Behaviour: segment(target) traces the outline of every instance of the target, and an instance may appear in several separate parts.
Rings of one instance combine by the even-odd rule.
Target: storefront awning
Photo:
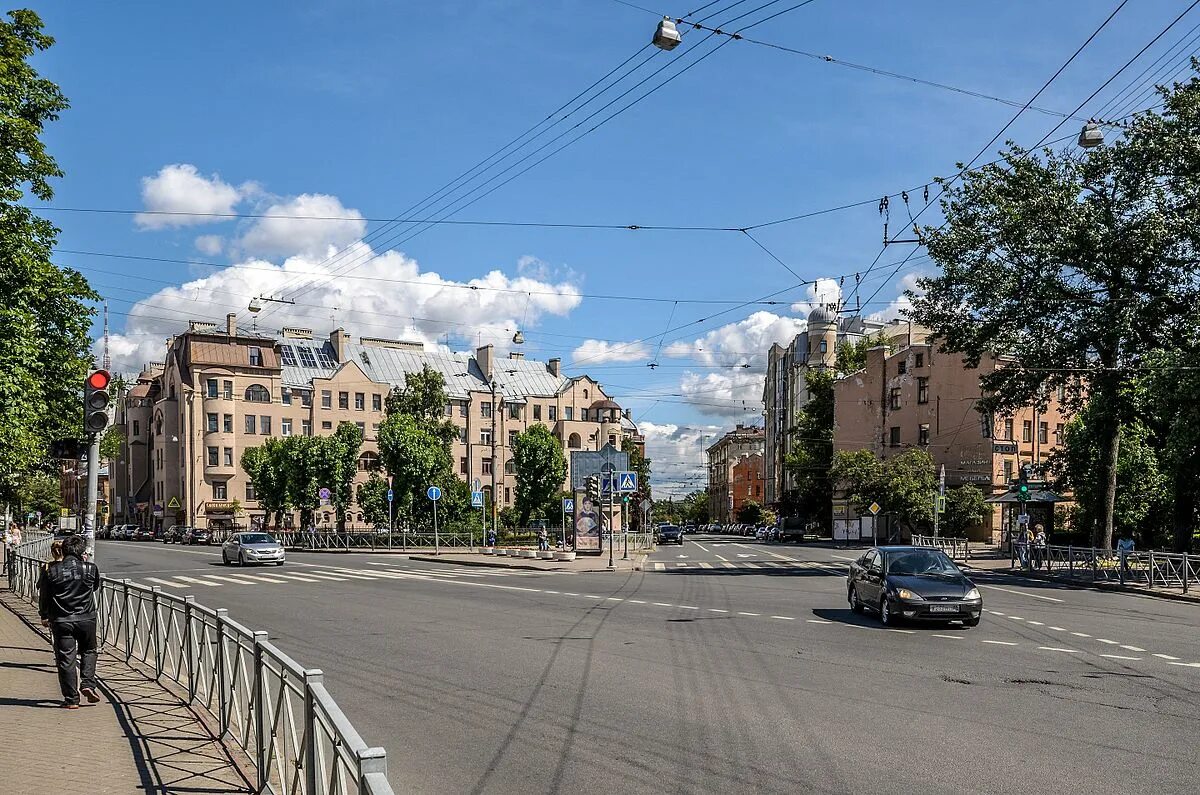
[[[1024,502],[1029,503],[1052,503],[1065,502],[1070,500],[1048,490],[1030,490]],[[987,498],[985,502],[995,504],[1014,504],[1022,502],[1015,492],[1007,492]]]

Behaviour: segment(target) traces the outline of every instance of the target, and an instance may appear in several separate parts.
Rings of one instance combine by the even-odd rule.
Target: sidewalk
[[[1061,574],[1058,568],[1053,575],[1044,571],[1028,570],[1018,567],[1012,567],[1010,557],[1005,556],[992,559],[975,559],[958,562],[966,568],[977,571],[1002,574],[1049,583],[1071,588],[1122,592],[1150,596],[1177,601],[1200,604],[1200,590],[1190,590],[1187,594],[1177,589],[1150,588],[1144,585],[1124,584],[1102,580],[1092,581],[1086,571],[1077,577]]]
[[[500,569],[513,569],[567,572],[600,572],[609,571],[607,554],[600,556],[577,556],[574,561],[560,561],[465,553],[444,553],[440,555],[409,555],[409,560],[453,564],[469,566],[481,566]],[[620,553],[614,555],[614,571],[640,571],[647,557],[646,553],[630,553],[629,560],[623,560]]]
[[[10,795],[46,795],[53,792],[80,791],[99,794],[140,792],[179,795],[186,793],[245,793],[250,786],[226,752],[179,697],[102,648],[97,665],[102,700],[96,704],[83,703],[75,712],[63,708],[50,643],[39,624],[35,609],[4,587],[0,591],[0,790]]]

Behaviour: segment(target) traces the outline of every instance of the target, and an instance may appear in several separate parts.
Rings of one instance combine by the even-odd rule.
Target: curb
[[[561,566],[545,567],[522,564],[497,564],[483,561],[463,560],[451,559],[443,556],[423,555],[410,555],[408,559],[417,561],[489,568],[500,570],[513,569],[548,572],[549,571],[589,573],[597,573],[613,571],[606,567],[582,569]],[[634,570],[641,566],[635,562]],[[614,571],[621,571],[626,569],[618,568]]]
[[[984,569],[969,567],[973,572],[1000,574],[1015,578],[1033,580],[1058,584],[1077,590],[1091,590],[1134,594],[1193,604],[1200,604],[1200,594],[1184,593],[1174,593],[1167,591],[1159,591],[1136,586],[1105,582],[1082,582],[1060,578],[1033,572],[1015,572],[1003,569]]]

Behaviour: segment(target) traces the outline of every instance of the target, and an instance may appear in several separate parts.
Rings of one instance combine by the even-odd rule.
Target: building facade
[[[723,524],[733,523],[738,499],[734,489],[734,467],[743,457],[755,454],[762,455],[764,443],[764,431],[762,427],[739,424],[734,429],[727,432],[706,450],[707,456],[709,506],[710,520]]]
[[[749,502],[754,502],[761,506],[764,499],[764,456],[762,451],[741,456],[732,466],[731,473],[730,491],[732,495],[731,514],[735,522],[742,508]]]
[[[1002,360],[984,359],[978,368],[967,369],[961,355],[937,352],[936,347],[922,342],[900,347],[893,352],[882,346],[868,350],[865,368],[836,380],[834,450],[870,450],[883,460],[914,446],[929,452],[939,470],[944,466],[947,489],[971,483],[979,487],[986,497],[1005,492],[1023,464],[1044,465],[1049,455],[1061,444],[1064,424],[1067,420],[1060,393],[1048,395],[1042,408],[1029,407],[1001,417],[985,417],[976,408],[982,396],[980,377],[1004,365]],[[835,486],[833,522],[835,537],[876,537],[873,516],[859,516]],[[970,538],[981,540],[999,539],[1002,515],[998,506],[981,526],[971,531]],[[881,516],[879,531],[883,537],[893,534]]]
[[[406,373],[419,372],[426,364],[443,376],[448,397],[444,415],[459,429],[452,451],[455,473],[469,484],[478,478],[490,504],[502,509],[515,503],[515,471],[510,448],[517,435],[536,424],[547,425],[563,444],[565,453],[621,445],[625,439],[644,445],[636,425],[599,383],[587,376],[565,377],[557,359],[537,363],[514,352],[501,359],[489,344],[471,353],[429,352],[420,343],[365,337],[355,340],[341,328],[320,340],[308,329],[286,327],[278,338],[240,331],[232,314],[223,328],[211,323],[191,322],[188,331],[169,340],[164,363],[148,366],[118,404],[116,421],[125,428],[124,470],[126,520],[156,526],[183,523],[219,528],[257,525],[265,516],[240,465],[241,454],[275,436],[332,434],[341,422],[354,422],[364,433],[356,483],[364,482],[379,465],[377,437],[390,389],[403,386]],[[351,525],[362,525],[366,519],[353,503],[348,512]],[[318,513],[320,524],[331,522],[331,510]]]

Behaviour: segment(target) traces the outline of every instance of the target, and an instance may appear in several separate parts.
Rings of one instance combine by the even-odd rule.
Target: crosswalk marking
[[[844,572],[834,570],[824,564],[808,561],[784,559],[780,560],[756,561],[731,561],[725,560],[712,562],[704,561],[650,561],[644,570],[656,572],[673,571],[722,570],[787,571],[814,570],[837,576],[843,576]]]
[[[196,578],[181,575],[177,575],[176,579],[186,582],[192,582],[211,587],[218,587],[217,583],[208,582],[208,581]]]
[[[174,582],[175,581],[154,577],[146,577],[147,581],[174,588],[185,588],[189,587],[187,584]]]
[[[699,562],[699,566],[704,569],[712,569],[713,565],[711,563],[703,562]]]

